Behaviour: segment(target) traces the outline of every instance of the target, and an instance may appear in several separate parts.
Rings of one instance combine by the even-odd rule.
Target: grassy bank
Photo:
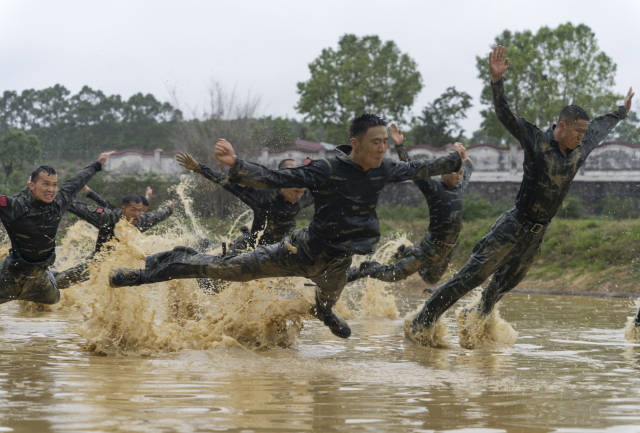
[[[575,291],[583,292],[640,294],[640,285],[638,281],[640,274],[640,219],[615,220],[603,217],[583,219],[568,219],[556,218],[548,228],[540,253],[525,279],[519,287],[532,290]],[[465,221],[453,259],[452,268],[457,270],[467,260],[473,247],[495,221],[495,217]],[[384,236],[389,236],[393,233],[406,232],[413,241],[420,239],[424,234],[427,225],[426,220],[389,218],[381,218]]]

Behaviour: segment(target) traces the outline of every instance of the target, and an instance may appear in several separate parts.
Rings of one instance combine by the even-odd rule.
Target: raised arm
[[[403,145],[404,140],[404,136],[397,127],[395,123],[390,125],[389,131],[392,139],[394,143],[394,147],[398,155],[399,159],[406,162],[409,161],[409,157]]]
[[[591,121],[583,140],[584,151],[585,157],[602,141],[621,120],[625,119],[631,108],[631,104],[634,93],[631,88],[630,88],[624,100],[623,105],[618,107],[616,111],[597,117]]]
[[[70,205],[76,195],[97,171],[100,171],[106,160],[115,152],[105,152],[99,156],[98,160],[83,169],[62,185],[55,199],[61,207],[66,207]]]
[[[224,139],[220,139],[216,144],[215,155],[218,161],[230,167],[228,182],[237,183],[262,189],[294,187],[306,187],[312,190],[316,190],[327,181],[330,172],[329,164],[324,160],[314,161],[305,166],[288,168],[280,170],[273,170],[263,166],[238,159],[230,143]]]
[[[156,210],[143,213],[138,219],[136,226],[141,232],[146,231],[155,225],[165,220],[172,214],[174,206],[174,202],[172,199],[167,205],[160,208]]]
[[[498,46],[493,49],[489,56],[489,66],[491,77],[491,84],[493,96],[494,108],[497,116],[500,121],[505,127],[521,144],[525,150],[528,150],[528,145],[533,142],[529,136],[536,125],[530,124],[520,117],[513,113],[505,97],[503,83],[504,85],[503,75],[508,67],[508,59],[504,58],[504,46]]]

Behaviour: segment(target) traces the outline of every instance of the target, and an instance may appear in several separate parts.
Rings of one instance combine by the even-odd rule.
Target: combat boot
[[[346,281],[347,283],[355,281],[361,278],[361,277],[360,273],[358,269],[354,267],[352,267],[348,269],[346,276]]]
[[[341,338],[348,338],[351,334],[350,328],[346,321],[337,315],[330,306],[321,304],[316,295],[316,305],[311,308],[311,314],[323,322],[331,331],[335,335]]]
[[[109,276],[109,282],[111,287],[135,286],[140,285],[146,283],[146,279],[144,276],[144,269],[136,269],[118,268],[113,270],[112,270]]]
[[[639,309],[635,319],[634,323],[636,327],[640,327],[640,309]]]

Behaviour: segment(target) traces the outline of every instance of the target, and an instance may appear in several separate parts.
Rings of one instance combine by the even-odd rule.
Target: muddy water
[[[0,431],[83,431],[104,432],[127,431],[154,432],[238,431],[399,432],[413,431],[482,432],[617,432],[640,431],[640,347],[624,340],[625,319],[635,311],[633,300],[512,294],[503,301],[501,314],[519,333],[515,345],[468,350],[459,347],[454,314],[448,314],[448,349],[421,348],[404,339],[402,317],[421,302],[421,296],[406,290],[394,294],[399,314],[397,318],[352,317],[353,336],[348,340],[335,339],[319,322],[307,319],[290,347],[252,351],[234,342],[199,350],[156,351],[145,356],[133,353],[100,356],[86,350],[87,339],[78,334],[86,319],[72,307],[46,312],[24,312],[16,303],[0,306]]]

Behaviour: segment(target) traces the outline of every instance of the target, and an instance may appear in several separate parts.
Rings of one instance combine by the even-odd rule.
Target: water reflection
[[[62,310],[42,313],[24,313],[11,303],[0,308],[0,431],[93,431],[186,432],[219,430],[223,431],[420,432],[609,432],[640,431],[640,346],[625,342],[623,327],[634,305],[629,300],[513,294],[505,299],[501,315],[520,333],[516,345],[468,350],[459,347],[453,314],[448,319],[450,349],[430,349],[416,346],[403,338],[403,316],[422,301],[412,293],[398,293],[401,318],[353,318],[353,338],[340,341],[316,321],[307,322],[294,347],[254,352],[235,345],[223,345],[207,350],[187,350],[143,356],[98,356],[82,351],[83,341],[75,332],[83,319],[80,313]]]

